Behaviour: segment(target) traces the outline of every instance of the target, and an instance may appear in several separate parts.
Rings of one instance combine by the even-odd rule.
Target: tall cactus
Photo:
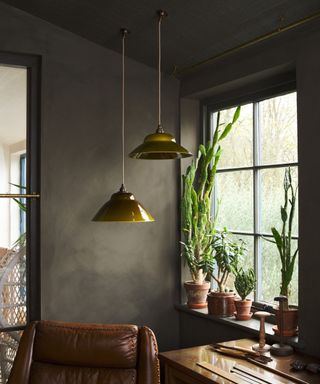
[[[220,143],[229,133],[240,115],[240,106],[238,106],[234,114],[231,122],[227,124],[220,124],[220,113],[217,114],[217,118],[216,129],[212,141],[208,142],[207,145],[200,144],[197,158],[193,160],[182,177],[183,184],[182,205],[182,229],[184,233],[183,254],[190,271],[193,281],[196,283],[202,284],[207,276],[211,276],[214,265],[214,260],[212,240],[215,233],[215,223],[216,217],[212,219],[211,210],[212,192],[214,185],[217,167],[222,151]],[[225,126],[223,130],[221,126]]]

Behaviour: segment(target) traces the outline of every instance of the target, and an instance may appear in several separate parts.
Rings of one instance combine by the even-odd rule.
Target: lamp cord
[[[125,147],[124,149],[125,143],[125,92],[125,45],[126,31],[123,31],[122,36],[122,184],[121,189],[125,190],[125,162],[124,153]]]
[[[162,127],[161,114],[161,26],[164,13],[163,11],[159,11],[158,30],[158,126],[157,133],[164,133],[164,131]]]
[[[162,17],[160,14],[158,24],[158,126],[160,129],[161,125],[161,27]]]

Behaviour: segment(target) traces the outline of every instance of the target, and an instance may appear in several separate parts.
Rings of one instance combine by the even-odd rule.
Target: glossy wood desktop
[[[283,378],[253,364],[244,360],[219,354],[209,345],[195,347],[160,353],[160,360],[164,363],[165,369],[165,384],[211,384],[215,383],[220,384],[230,384],[231,382],[197,365],[198,362],[204,361],[214,365],[228,372],[232,369],[235,364],[244,366],[249,368],[260,374],[263,374],[268,381],[272,382],[278,380],[285,384],[293,383],[293,381]],[[313,374],[306,371],[296,372],[291,370],[290,363],[295,360],[300,360],[306,363],[320,362],[316,360],[301,354],[296,353],[288,357],[278,357],[272,356],[273,361],[267,364],[271,367],[296,377],[310,384],[320,383],[320,374]],[[239,346],[247,348],[251,348],[258,341],[247,339],[242,339],[238,340],[222,343],[229,346]]]

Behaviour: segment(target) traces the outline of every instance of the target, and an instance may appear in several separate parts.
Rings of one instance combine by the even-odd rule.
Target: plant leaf
[[[242,106],[238,106],[236,109],[236,110],[233,117],[232,124],[234,124],[238,119],[240,115],[241,107]]]
[[[219,141],[222,140],[228,135],[231,130],[233,125],[231,124],[233,123],[229,123],[225,128],[219,138]]]
[[[12,183],[8,183],[11,185],[17,187],[17,188],[26,190],[27,188],[28,187],[24,186]]]
[[[282,255],[282,248],[283,244],[282,239],[280,234],[275,227],[272,227],[271,230],[273,235],[278,249],[281,255]]]

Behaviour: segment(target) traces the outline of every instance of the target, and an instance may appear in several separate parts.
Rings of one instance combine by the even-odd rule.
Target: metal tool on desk
[[[242,376],[250,378],[257,383],[268,384],[283,384],[283,382],[273,377],[271,378],[267,376],[266,375],[255,371],[243,365],[239,364],[235,364],[233,368],[232,368],[230,372],[232,373],[236,373],[240,375],[244,375]]]
[[[258,373],[244,366],[236,364],[234,366],[230,371],[226,371],[212,364],[205,361],[197,362],[197,365],[210,371],[217,375],[226,379],[236,384],[246,384],[244,383],[253,384],[282,384],[284,383],[274,378],[270,378],[260,373]]]
[[[259,352],[244,348],[236,346],[229,346],[217,343],[218,344],[213,344],[213,347],[215,351],[226,355],[242,359],[244,359],[248,361],[256,361],[263,364],[267,364],[269,362],[273,359],[269,357],[261,354]]]
[[[214,351],[215,351],[225,355],[230,356],[236,358],[243,359],[259,367],[278,375],[291,381],[295,383],[308,384],[307,382],[298,378],[281,371],[267,364],[273,360],[269,357],[252,350],[249,350],[245,348],[228,346],[221,344],[213,344]]]
[[[304,384],[309,384],[309,383],[303,380],[291,375],[272,367],[266,364],[263,364],[257,361],[253,360],[251,360],[252,363],[264,369],[283,377],[295,383]]]
[[[285,305],[287,308],[288,302],[288,298],[285,296],[279,296],[274,298],[274,300],[279,302],[279,309],[280,325],[279,329],[280,339],[280,343],[273,344],[270,350],[270,353],[276,356],[288,356],[294,353],[292,346],[291,348],[291,346],[284,343],[285,338],[284,337],[284,316],[283,316]]]

